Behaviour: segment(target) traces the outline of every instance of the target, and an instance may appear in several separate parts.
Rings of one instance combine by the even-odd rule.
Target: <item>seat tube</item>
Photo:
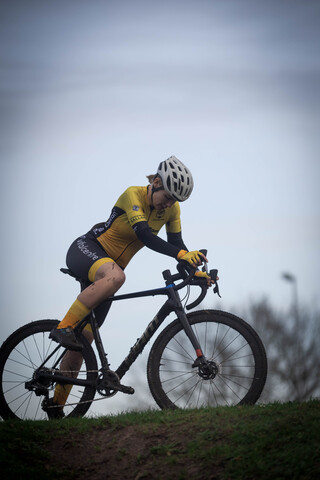
[[[99,356],[103,372],[107,370],[109,370],[109,366],[107,358],[103,345],[99,330],[98,324],[95,317],[94,311],[92,309],[91,314],[91,326],[95,342]]]

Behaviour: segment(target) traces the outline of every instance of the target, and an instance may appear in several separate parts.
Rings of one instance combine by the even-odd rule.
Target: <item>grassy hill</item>
[[[155,411],[140,413],[129,413],[117,416],[44,422],[0,422],[1,456],[1,476],[2,480],[51,479],[122,480],[159,479],[178,480],[263,479],[297,479],[314,480],[320,477],[320,400],[314,400],[309,402],[194,410],[190,411]]]

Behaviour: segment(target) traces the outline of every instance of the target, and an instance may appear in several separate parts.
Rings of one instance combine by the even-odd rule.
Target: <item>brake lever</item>
[[[217,294],[221,299],[221,296],[219,290],[218,281],[217,283],[218,270],[216,269],[212,269],[209,274],[212,280],[213,279],[215,281],[215,285],[213,289],[214,293]]]
[[[221,296],[219,290],[218,281],[217,283],[218,270],[216,269],[209,270],[211,271],[209,273],[208,268],[208,262],[203,261],[203,265],[202,270],[204,272],[214,280],[215,284],[213,291],[218,294],[218,295],[221,299]],[[207,250],[203,249],[204,250],[200,250],[200,252],[207,256]]]
[[[205,272],[209,277],[208,264],[208,263],[203,260],[203,263],[202,272]]]

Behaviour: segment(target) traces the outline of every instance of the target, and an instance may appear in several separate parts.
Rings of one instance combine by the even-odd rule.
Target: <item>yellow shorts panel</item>
[[[97,271],[103,264],[108,263],[110,262],[115,263],[114,260],[108,257],[103,257],[105,258],[101,258],[94,263],[90,268],[88,274],[88,278],[90,282],[94,282],[96,273]]]

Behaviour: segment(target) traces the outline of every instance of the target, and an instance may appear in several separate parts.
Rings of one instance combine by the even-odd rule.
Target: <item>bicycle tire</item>
[[[192,365],[195,360],[195,352],[180,323],[177,319],[168,325],[161,333],[152,346],[148,359],[147,370],[147,377],[150,390],[159,407],[163,409],[213,407],[219,406],[253,404],[257,401],[263,390],[267,375],[267,359],[263,343],[252,327],[243,320],[229,313],[213,310],[203,310],[187,314],[188,319],[199,341],[205,356],[216,368],[214,378],[204,379],[198,367],[193,368]]]
[[[39,367],[53,350],[57,348],[57,352],[48,362],[44,363],[44,367],[53,368],[54,363],[66,350],[50,339],[48,333],[60,322],[48,319],[29,323],[12,333],[0,348],[0,414],[3,419],[25,419],[42,420],[47,418],[47,414],[42,410],[41,405],[44,395],[37,396],[34,392],[25,388],[25,382],[31,380],[35,369]],[[95,395],[95,388],[90,386],[83,387],[74,385],[64,408],[65,418],[83,416],[89,408]],[[93,349],[85,337],[81,335],[80,340],[83,344],[82,354],[84,359],[80,375],[89,380],[94,380],[97,376],[97,362]],[[49,393],[53,393],[56,384],[52,383],[48,388]]]

